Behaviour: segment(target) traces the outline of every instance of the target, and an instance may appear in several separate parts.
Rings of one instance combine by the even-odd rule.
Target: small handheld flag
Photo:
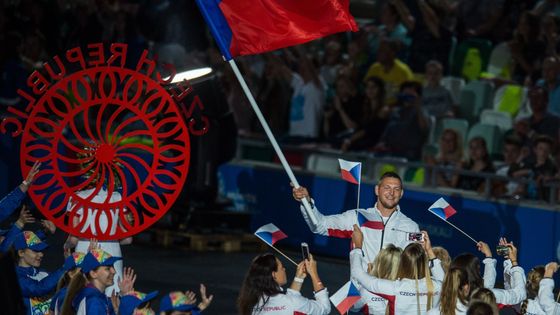
[[[449,203],[442,198],[440,198],[427,209],[432,213],[454,228],[459,231],[470,239],[474,242],[478,244],[478,243],[475,239],[453,224],[447,220],[447,219],[453,215],[457,212]]]
[[[274,244],[278,241],[282,239],[287,238],[287,235],[281,231],[278,227],[271,223],[269,223],[259,228],[254,234],[256,236],[263,241],[268,245],[279,253],[292,263],[297,266],[297,263],[295,262],[275,247],[274,248]]]
[[[341,175],[344,180],[354,184],[360,184],[361,178],[361,162],[357,162],[347,161],[342,159],[338,159],[340,166],[341,171]]]
[[[344,314],[360,299],[360,295],[359,291],[356,286],[351,282],[353,281],[348,281],[345,285],[340,288],[337,292],[330,297],[331,302],[332,302],[340,313],[340,314]]]
[[[450,217],[456,213],[456,211],[447,201],[442,198],[440,198],[430,206],[428,210],[443,219],[446,220]]]
[[[287,235],[284,233],[272,223],[269,223],[259,228],[254,234],[266,243],[271,246],[272,246],[278,241],[282,239],[287,238]]]

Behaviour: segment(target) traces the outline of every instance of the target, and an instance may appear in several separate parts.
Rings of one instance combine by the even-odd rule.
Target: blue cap
[[[193,304],[187,304],[187,297],[183,292],[179,291],[174,291],[162,297],[160,301],[160,312],[175,311],[191,311],[198,310],[197,306]]]
[[[119,310],[119,315],[133,315],[135,308],[146,302],[153,300],[159,293],[158,291],[154,291],[147,294],[137,291],[133,291],[121,297],[120,301]]]
[[[47,248],[48,244],[42,241],[34,232],[30,231],[23,231],[14,237],[13,245],[16,250],[29,249],[36,251],[41,251]]]
[[[117,261],[123,259],[120,257],[115,257],[106,252],[101,249],[93,249],[85,255],[81,265],[81,269],[83,273],[87,273],[92,270],[96,269],[97,267],[104,266],[112,266]]]

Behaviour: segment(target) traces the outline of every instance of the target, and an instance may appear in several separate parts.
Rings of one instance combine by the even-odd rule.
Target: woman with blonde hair
[[[530,270],[527,275],[527,279],[525,287],[527,294],[526,299],[515,307],[516,312],[522,315],[526,314],[545,315],[546,313],[542,308],[539,302],[538,296],[540,284],[540,281],[544,278],[545,270],[545,266],[537,266]]]
[[[364,260],[363,253],[361,249],[363,244],[363,235],[358,226],[354,224],[354,231],[352,237],[354,248],[350,253],[351,276],[359,282],[365,289],[377,294],[381,294],[387,297],[390,314],[411,314],[413,313],[424,314],[432,308],[439,305],[441,282],[435,279],[443,279],[443,272],[440,261],[435,256],[432,250],[427,232],[423,232],[425,240],[421,246],[419,243],[411,243],[404,250],[401,256],[396,280],[392,280],[380,279],[367,274],[363,267]],[[431,271],[435,275],[433,280],[430,274],[430,270],[428,258],[433,261],[433,267]]]
[[[467,272],[465,270],[458,268],[451,268],[446,274],[442,287],[439,309],[435,307],[428,312],[429,315],[436,315],[440,314],[449,315],[465,315],[468,308],[469,296],[469,285]]]
[[[452,187],[453,183],[454,171],[461,165],[463,157],[463,148],[462,137],[456,130],[447,128],[443,130],[439,140],[439,147],[438,154],[434,157],[428,157],[426,162],[431,165],[446,168],[446,170],[440,170],[433,172],[438,186],[448,187]]]
[[[390,244],[381,250],[372,263],[368,263],[368,274],[379,279],[396,280],[399,266],[402,249],[391,244]],[[361,299],[353,306],[353,310],[356,311],[360,310],[365,314],[389,314],[388,301],[384,298],[369,291],[362,287],[360,287],[360,291]]]

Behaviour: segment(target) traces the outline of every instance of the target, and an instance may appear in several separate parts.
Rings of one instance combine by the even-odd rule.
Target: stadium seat
[[[492,44],[489,40],[472,38],[462,41],[455,50],[455,51],[451,65],[451,75],[464,78],[468,80],[472,80],[477,79],[480,75],[487,67],[491,52],[492,52]]]
[[[444,129],[452,129],[458,132],[461,138],[463,144],[464,144],[469,128],[469,123],[466,119],[450,118],[445,118],[440,120],[435,137],[434,144],[439,145],[439,139]]]
[[[374,167],[374,177],[375,179],[379,179],[379,178],[383,173],[391,171],[392,172],[396,172],[402,178],[404,177],[405,169],[404,165],[396,164],[394,164],[390,162],[379,162],[381,163],[376,163]],[[400,162],[405,162],[409,161],[405,158],[394,158],[390,159],[392,160]]]
[[[421,186],[424,184],[425,176],[425,168],[421,167],[410,167],[406,169],[403,179],[405,183],[410,184]]]
[[[459,100],[461,91],[465,85],[465,80],[459,77],[455,77],[449,76],[448,77],[444,77],[441,82],[442,86],[443,86],[449,90],[452,96],[455,103],[459,103]]]
[[[306,166],[306,170],[316,173],[328,174],[339,175],[340,173],[340,166],[338,160],[336,157],[319,154],[312,154],[307,157]]]
[[[520,109],[526,100],[527,98],[527,89],[519,85],[505,85],[496,90],[493,102],[494,104],[493,108],[498,111],[508,113],[511,117],[515,117],[519,113]]]
[[[512,65],[512,61],[511,52],[508,43],[504,42],[505,43],[498,44],[492,51],[486,72],[487,72],[488,76],[494,78],[496,77],[504,79],[511,79]]]
[[[490,109],[486,109],[482,111],[480,119],[480,123],[487,125],[494,125],[499,127],[503,133],[511,129],[512,127],[512,118],[510,114],[503,112]]]
[[[468,133],[467,137],[467,141],[465,144],[465,148],[468,148],[468,143],[472,138],[477,137],[481,137],[485,139],[489,155],[493,158],[498,157],[501,153],[502,137],[502,133],[499,127],[495,125],[490,125],[478,123],[471,127]]]
[[[473,81],[466,84],[462,90],[460,96],[460,100],[459,104],[460,108],[460,116],[468,120],[471,124],[476,122],[479,120],[479,116],[482,111],[487,108],[491,108],[493,92],[493,83],[486,81]]]

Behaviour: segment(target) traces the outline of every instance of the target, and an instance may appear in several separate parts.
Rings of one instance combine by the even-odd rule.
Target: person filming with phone
[[[374,189],[377,201],[372,208],[362,209],[352,209],[336,215],[323,215],[317,208],[305,187],[293,188],[293,197],[298,201],[307,198],[317,219],[317,225],[313,224],[303,206],[300,207],[304,218],[313,233],[328,236],[342,238],[351,238],[354,224],[358,225],[364,236],[364,244],[363,249],[367,261],[373,261],[381,249],[390,244],[403,248],[413,242],[422,240],[422,235],[417,224],[403,213],[398,204],[404,193],[401,177],[394,172],[386,172],[380,178]]]

